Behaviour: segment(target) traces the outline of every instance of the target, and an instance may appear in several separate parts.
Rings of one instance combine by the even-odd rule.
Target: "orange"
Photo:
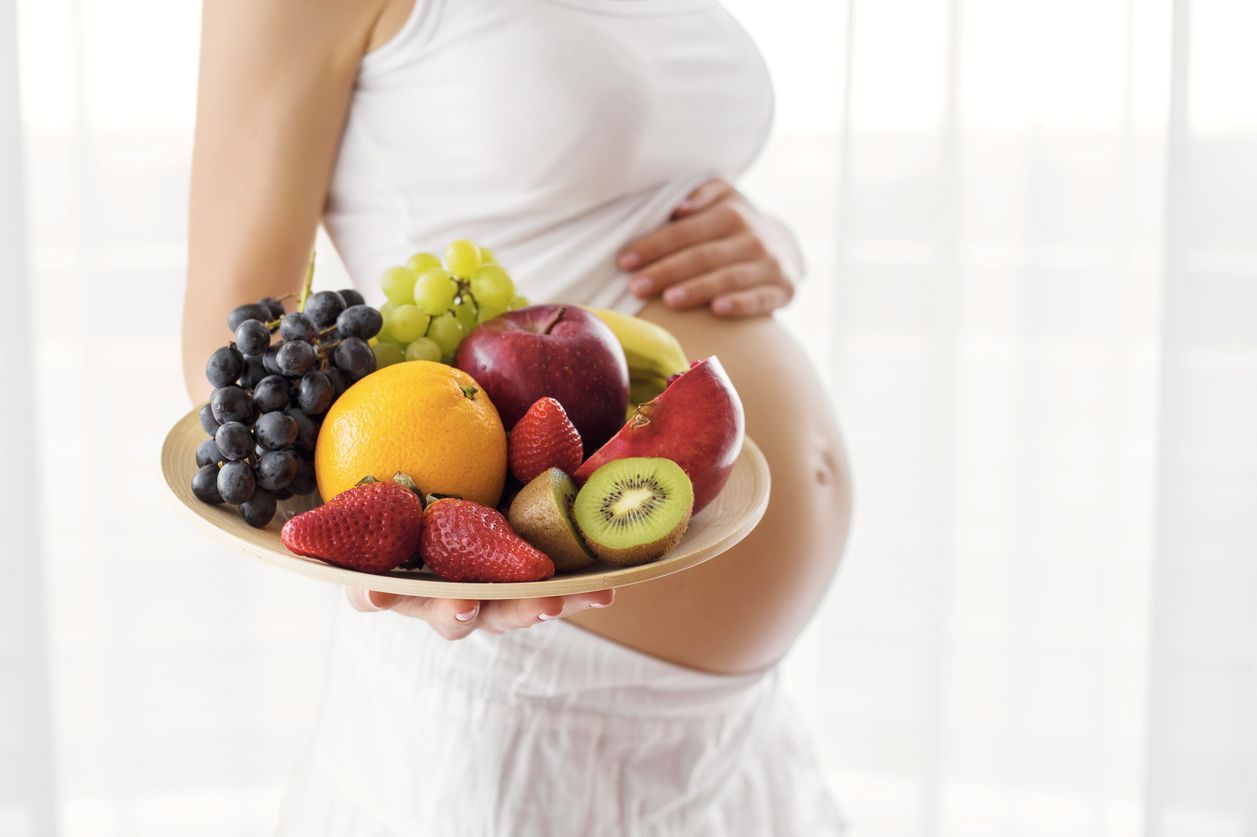
[[[507,439],[496,408],[470,375],[444,364],[419,360],[394,364],[367,375],[344,392],[329,409],[319,433],[315,453],[315,469],[319,492],[325,501],[350,488],[367,474],[384,481],[400,470],[410,476],[424,493],[448,494],[494,507],[498,503],[504,484],[507,462]]]

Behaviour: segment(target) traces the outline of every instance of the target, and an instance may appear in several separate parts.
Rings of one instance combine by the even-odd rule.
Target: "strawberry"
[[[513,532],[504,516],[496,510],[473,502],[446,498],[431,503],[425,511],[420,550],[425,563],[437,576],[450,581],[500,582],[537,581],[553,576],[555,569],[552,560]]]
[[[581,464],[583,459],[583,444],[578,431],[568,417],[561,403],[552,397],[544,397],[534,403],[512,429],[509,440],[509,461],[511,472],[524,485],[551,467],[556,467],[571,475]]]
[[[329,501],[286,522],[281,532],[284,545],[296,554],[320,559],[330,564],[356,570],[376,573],[388,571],[402,565],[418,551],[423,524],[423,505],[408,479],[399,474],[392,482],[366,481],[337,495]]]

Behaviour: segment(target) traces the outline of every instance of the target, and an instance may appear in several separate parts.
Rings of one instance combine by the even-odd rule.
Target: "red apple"
[[[639,406],[633,416],[614,437],[582,464],[573,476],[580,485],[599,467],[609,461],[629,457],[662,457],[675,461],[690,478],[693,485],[695,515],[722,490],[742,447],[745,421],[741,400],[718,359],[714,356],[692,364],[690,369],[675,378],[661,394],[651,401]]]
[[[599,318],[576,306],[540,305],[507,312],[477,327],[464,339],[456,354],[455,365],[472,376],[485,390],[507,428],[512,428],[535,401],[547,395],[558,400],[579,432],[587,455],[600,447],[623,423],[628,401],[628,371],[624,353],[614,333]]]

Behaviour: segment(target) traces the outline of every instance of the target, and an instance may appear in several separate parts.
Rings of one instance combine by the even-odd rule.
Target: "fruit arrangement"
[[[354,291],[312,293],[309,274],[293,313],[275,298],[237,308],[228,319],[235,340],[214,352],[206,371],[215,391],[200,416],[211,437],[198,451],[193,491],[203,502],[236,504],[248,524],[263,528],[275,517],[277,501],[318,490],[325,503],[285,521],[280,537],[291,553],[370,573],[425,569],[445,580],[473,582],[535,581],[603,564],[627,567],[660,559],[681,540],[691,521],[722,489],[742,448],[745,420],[736,390],[715,357],[689,363],[675,336],[653,324],[622,313],[565,305],[528,305],[490,251],[463,239],[448,246],[444,262],[424,252],[385,273],[380,284],[388,301],[376,311]]]
[[[376,369],[376,358],[368,342],[381,330],[382,316],[354,290],[311,292],[313,259],[295,311],[288,312],[282,299],[269,298],[235,308],[226,322],[234,340],[212,352],[206,367],[206,377],[215,388],[200,412],[201,426],[209,436],[197,450],[192,492],[205,503],[236,505],[242,518],[252,527],[263,528],[274,518],[278,501],[313,492],[316,486],[313,457],[322,416],[351,385]]]

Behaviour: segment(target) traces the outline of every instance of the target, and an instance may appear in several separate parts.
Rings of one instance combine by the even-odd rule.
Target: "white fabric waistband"
[[[338,655],[356,659],[378,678],[385,678],[400,696],[428,692],[433,683],[486,701],[558,712],[569,718],[578,713],[592,713],[604,718],[709,721],[740,715],[772,696],[777,684],[776,668],[737,676],[706,673],[671,664],[613,642],[561,620],[499,635],[477,632],[460,641],[444,641],[424,622],[392,613],[357,613],[346,606],[339,609],[335,632]]]

